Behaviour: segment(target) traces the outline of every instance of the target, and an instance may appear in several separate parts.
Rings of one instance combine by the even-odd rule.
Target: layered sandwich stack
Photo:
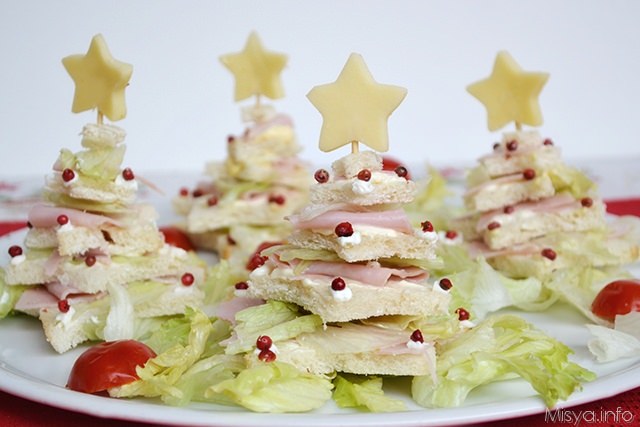
[[[157,213],[152,206],[136,202],[138,179],[130,168],[122,168],[125,132],[119,127],[101,123],[103,115],[116,119],[124,116],[123,103],[111,102],[104,108],[99,103],[99,124],[88,124],[82,131],[82,150],[75,153],[67,149],[62,149],[50,175],[46,177],[43,193],[43,202],[33,207],[28,216],[28,231],[23,245],[12,246],[9,250],[11,260],[5,271],[5,283],[14,289],[15,303],[14,310],[38,317],[42,322],[47,339],[57,352],[63,352],[86,340],[110,340],[138,337],[152,321],[142,320],[167,315],[183,313],[187,306],[200,306],[203,297],[204,267],[194,255],[167,245],[156,224]],[[93,38],[89,54],[66,57],[65,64],[73,78],[85,70],[98,73],[85,78],[84,85],[105,74],[113,76],[130,67],[112,59],[100,35]],[[92,96],[97,93],[78,86],[75,97]],[[130,75],[130,70],[122,76],[124,89]],[[105,71],[100,67],[115,67]]]
[[[184,228],[197,246],[206,249],[216,250],[224,258],[232,257],[244,261],[263,241],[279,241],[291,231],[282,219],[305,204],[310,183],[307,167],[298,157],[301,147],[297,142],[291,118],[287,115],[276,113],[274,107],[259,102],[259,97],[263,95],[273,99],[285,96],[278,76],[286,63],[286,56],[264,50],[256,33],[251,33],[244,50],[240,53],[221,56],[221,61],[234,73],[236,80],[236,101],[256,95],[256,104],[243,109],[243,120],[249,124],[241,135],[229,136],[227,140],[227,158],[222,162],[212,162],[206,165],[207,180],[191,191],[184,189],[174,200],[174,207],[178,213],[185,216]]]
[[[550,138],[544,138],[535,130],[522,130],[522,124],[537,126],[543,122],[537,98],[548,78],[546,73],[524,72],[507,52],[499,52],[491,76],[467,87],[469,91],[487,107],[489,130],[495,130],[514,120],[517,131],[504,133],[501,141],[494,144],[493,152],[480,158],[477,166],[469,172],[464,202],[469,214],[455,222],[470,243],[472,252],[483,254],[494,267],[512,277],[535,277],[546,279],[554,271],[575,265],[598,267],[615,266],[633,262],[638,259],[638,247],[636,239],[624,239],[625,226],[610,227],[605,219],[605,207],[593,182],[580,171],[563,163],[559,150]]]

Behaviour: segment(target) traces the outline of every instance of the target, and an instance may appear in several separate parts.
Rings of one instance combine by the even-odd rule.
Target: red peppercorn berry
[[[75,177],[75,172],[71,169],[67,168],[63,170],[62,174],[62,178],[64,182],[68,182],[72,181]]]
[[[240,290],[245,290],[249,288],[249,286],[247,282],[242,281],[240,282],[239,282],[234,285],[235,289]]]
[[[192,196],[196,198],[200,197],[204,195],[204,192],[200,189],[196,189],[192,192]]]
[[[210,207],[217,205],[218,201],[218,199],[216,196],[212,196],[207,199],[207,205]]]
[[[230,245],[235,245],[236,243],[236,241],[230,236],[232,235],[227,235],[227,243]]]
[[[235,141],[235,137],[232,135],[228,135],[227,138],[227,143],[233,143]]]
[[[433,224],[429,221],[423,221],[425,222],[421,222],[421,227],[423,232],[433,232],[434,230]]]
[[[179,191],[179,195],[183,197],[185,197],[189,195],[189,191],[188,188],[184,187],[182,187]]]
[[[581,205],[584,207],[590,207],[593,205],[593,201],[591,198],[587,197],[581,199]]]
[[[551,146],[554,145],[553,141],[550,139],[548,138],[544,140],[543,145],[547,146]]]
[[[450,279],[446,278],[443,278],[439,280],[439,287],[444,290],[447,291],[453,287],[453,285]]]
[[[495,142],[493,145],[493,149],[494,151],[499,149],[501,145],[499,142]]]
[[[195,280],[194,275],[188,272],[186,273],[184,273],[181,278],[181,281],[184,286],[192,286]]]
[[[57,304],[59,311],[63,313],[67,313],[70,309],[70,305],[67,299],[61,299],[63,300],[59,300]]]
[[[352,226],[351,223],[347,222],[343,222],[338,224],[335,228],[335,234],[339,237],[348,237],[352,235],[354,231]]]
[[[501,225],[500,223],[496,221],[492,221],[487,225],[487,229],[489,230],[493,230],[498,228],[502,226]]]
[[[420,343],[424,343],[424,339],[422,334],[420,330],[418,329],[417,329],[413,331],[410,337],[411,341],[417,342]]]
[[[128,181],[135,179],[135,176],[131,168],[127,167],[122,171],[122,175],[125,180]]]
[[[535,170],[533,169],[528,168],[523,171],[523,177],[527,180],[531,180],[535,178],[536,174]]]
[[[469,312],[465,309],[461,307],[455,310],[455,312],[458,316],[458,319],[461,321],[469,320],[470,316]]]
[[[445,233],[445,237],[448,239],[455,239],[458,235],[458,233],[454,230],[447,230]]]
[[[555,251],[553,249],[549,248],[545,248],[541,251],[541,255],[546,258],[552,261],[553,261],[556,259],[557,255]]]
[[[358,173],[357,178],[360,180],[367,182],[371,179],[371,174],[370,170],[366,169],[363,169]]]
[[[96,264],[96,257],[93,255],[87,255],[85,258],[85,262],[86,266],[90,267]]]
[[[267,363],[272,362],[276,360],[276,354],[272,351],[268,349],[267,350],[263,350],[259,352],[258,359],[260,360]]]
[[[265,335],[261,335],[257,338],[256,343],[256,347],[260,350],[266,350],[270,349],[273,343],[271,338],[269,336]]]
[[[324,183],[328,182],[329,178],[329,173],[324,169],[318,169],[314,174],[314,176],[315,180],[319,183]]]
[[[9,247],[8,251],[9,255],[13,258],[14,257],[19,256],[23,254],[23,251],[21,247],[17,245],[13,245]]]
[[[507,150],[512,152],[517,150],[518,146],[518,142],[515,140],[510,140],[506,145]]]
[[[397,166],[394,170],[396,174],[398,177],[407,178],[408,176],[408,170],[403,166]]]
[[[508,214],[510,214],[514,212],[514,207],[510,205],[508,205],[503,208],[503,213]]]
[[[286,200],[284,196],[279,194],[274,194],[276,195],[270,195],[268,199],[269,204],[270,203],[274,203],[278,205],[284,205]]]
[[[344,280],[340,277],[337,277],[332,280],[331,285],[331,289],[335,291],[341,291],[345,289],[346,288],[346,284]]]
[[[29,229],[32,229],[33,228],[33,224],[31,222],[27,221],[27,224],[26,224]]]
[[[65,225],[69,223],[69,219],[67,215],[62,214],[57,217],[57,223],[60,225]]]

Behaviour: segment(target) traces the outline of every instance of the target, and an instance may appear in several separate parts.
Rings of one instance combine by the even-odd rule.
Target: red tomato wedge
[[[160,227],[160,231],[163,233],[166,243],[173,246],[181,248],[187,251],[194,251],[195,247],[194,246],[188,237],[183,231],[178,228],[174,226],[163,226],[165,227]]]
[[[592,303],[591,310],[595,315],[606,320],[613,321],[618,314],[626,314],[632,311],[640,311],[640,280],[616,280],[606,285],[598,294]]]
[[[104,342],[90,348],[80,355],[74,364],[68,380],[67,387],[73,390],[86,393],[96,393],[105,391],[110,388],[123,385],[137,380],[136,367],[142,366],[151,358],[156,356],[155,352],[145,344],[134,340],[119,340],[110,342]]]

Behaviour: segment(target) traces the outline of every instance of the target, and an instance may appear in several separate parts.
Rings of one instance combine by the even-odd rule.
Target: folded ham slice
[[[310,264],[303,272],[306,275],[316,275],[347,278],[365,284],[377,286],[385,286],[392,278],[416,281],[424,280],[428,278],[428,272],[416,267],[394,268],[381,266],[376,263],[365,264],[315,261]]]
[[[414,230],[410,223],[404,210],[400,209],[395,210],[355,212],[344,210],[330,210],[322,213],[310,219],[303,219],[298,215],[292,215],[288,218],[295,229],[332,229],[342,222],[348,222],[355,226],[371,226],[394,230],[403,233],[412,234]]]
[[[118,226],[122,225],[116,220],[107,216],[89,213],[74,209],[57,207],[43,204],[36,204],[30,211],[28,215],[28,220],[32,226],[45,228],[58,226],[57,218],[61,215],[66,215],[73,226],[80,226],[89,228],[93,228],[101,225],[107,223]]]

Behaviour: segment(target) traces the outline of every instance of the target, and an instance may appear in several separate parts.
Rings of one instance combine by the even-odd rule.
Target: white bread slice
[[[108,284],[119,284],[156,277],[181,275],[186,272],[196,271],[202,267],[190,263],[186,251],[166,245],[157,253],[146,255],[142,257],[112,257],[109,262],[102,261],[98,256],[96,263],[89,267],[81,260],[75,261],[67,257],[61,258],[60,262],[54,263],[54,268],[50,269],[46,268],[48,260],[47,256],[28,259],[21,263],[8,265],[5,270],[5,280],[7,284],[14,284],[34,285],[58,281],[64,285],[70,286],[87,293],[94,293],[107,290]]]
[[[337,178],[324,183],[316,183],[311,186],[310,193],[310,203],[324,205],[344,203],[365,206],[370,206],[382,204],[402,204],[411,202],[414,198],[417,190],[415,182],[398,176],[395,172],[379,171],[372,171],[371,178],[368,182],[360,180],[356,177],[346,178]]]
[[[494,250],[508,248],[551,233],[564,232],[586,231],[594,229],[605,229],[606,225],[604,204],[599,200],[594,200],[592,207],[583,207],[578,200],[572,205],[559,210],[548,211],[542,211],[527,209],[519,209],[517,204],[512,213],[499,213],[483,220],[481,224],[478,224],[479,214],[453,221],[453,227],[462,232],[466,239],[471,240],[482,239],[489,248]],[[494,221],[500,227],[490,229],[485,223]],[[484,225],[480,229],[479,225]]]
[[[562,163],[560,150],[553,145],[545,145],[544,140],[537,131],[520,131],[518,132],[508,132],[503,134],[501,142],[494,148],[494,152],[479,159],[480,164],[491,178],[517,173],[529,168],[537,170],[546,170]],[[515,140],[517,149],[513,150],[507,149],[507,144],[511,143]]]
[[[242,224],[261,226],[284,223],[284,217],[292,213],[307,201],[307,195],[302,192],[283,188],[273,189],[272,194],[282,195],[285,199],[283,204],[268,201],[271,193],[261,193],[252,198],[246,199],[226,200],[222,199],[213,206],[209,206],[205,196],[195,199],[186,220],[186,228],[188,233],[201,233]]]
[[[534,201],[553,196],[555,191],[552,181],[548,174],[538,172],[535,178],[528,180],[521,176],[515,176],[516,180],[498,181],[492,180],[471,188],[465,193],[464,198],[465,207],[470,211],[475,212],[483,212],[526,201]]]
[[[267,264],[254,270],[250,275],[249,286],[245,293],[247,297],[292,302],[321,317],[324,322],[340,322],[386,315],[421,315],[428,316],[447,313],[450,295],[433,289],[426,282],[421,284],[402,281],[377,287],[350,280],[344,279],[353,296],[347,300],[338,300],[332,293],[330,280],[326,277],[318,276],[302,278],[294,275],[290,268],[274,268]]]
[[[89,182],[78,176],[76,181],[69,184],[63,181],[61,172],[55,172],[45,178],[45,186],[43,190],[43,195],[45,199],[53,202],[57,202],[60,195],[65,195],[74,199],[79,199],[93,202],[109,204],[117,204],[121,206],[125,206],[135,201],[138,186],[136,181],[125,181],[117,178],[112,182],[102,182],[97,186],[93,182]]]
[[[76,304],[70,303],[73,310],[62,314],[57,307],[44,308],[39,311],[38,317],[42,323],[46,339],[58,353],[63,353],[86,341],[101,338],[102,330],[95,331],[98,335],[97,337],[88,331],[96,330],[95,324],[103,324],[109,313],[110,305],[110,296],[106,295],[98,301],[86,302]],[[144,301],[133,306],[135,319],[142,319],[184,313],[187,307],[198,307],[202,305],[204,293],[198,286],[204,279],[198,278],[193,286],[186,288],[178,284],[165,284],[157,283],[156,286],[163,289],[156,289],[157,297],[151,301]],[[94,306],[90,309],[86,309],[90,305]]]
[[[332,169],[335,176],[341,178],[351,178],[356,177],[361,170],[366,169],[370,170],[372,172],[378,172],[383,170],[383,163],[382,158],[378,153],[369,150],[350,154],[349,154],[337,160],[332,163]]]
[[[610,267],[631,264],[640,260],[640,244],[636,241],[615,236],[602,232],[577,232],[573,233],[559,233],[536,239],[529,243],[525,243],[527,249],[519,252],[516,246],[513,252],[487,257],[487,261],[496,269],[511,277],[516,278],[536,277],[543,280],[549,277],[554,271],[578,265],[598,267]],[[542,251],[548,247],[555,252],[556,257],[552,260],[542,255]]]
[[[422,376],[431,374],[435,368],[435,350],[432,345],[429,351],[416,353],[386,354],[378,352],[359,352],[345,353],[335,352],[330,348],[320,349],[316,347],[306,345],[297,340],[288,340],[277,344],[278,352],[276,360],[292,364],[302,371],[320,375],[341,372],[366,375]],[[253,355],[246,357],[250,364],[262,363]]]
[[[353,228],[357,241],[345,240],[337,236],[332,229],[323,234],[317,230],[296,230],[287,238],[290,244],[304,248],[313,249],[327,249],[336,253],[339,257],[348,262],[352,262],[394,257],[410,259],[430,259],[435,257],[435,242],[418,236],[423,234],[416,229],[416,235],[410,235],[391,230],[374,227],[354,225]]]

